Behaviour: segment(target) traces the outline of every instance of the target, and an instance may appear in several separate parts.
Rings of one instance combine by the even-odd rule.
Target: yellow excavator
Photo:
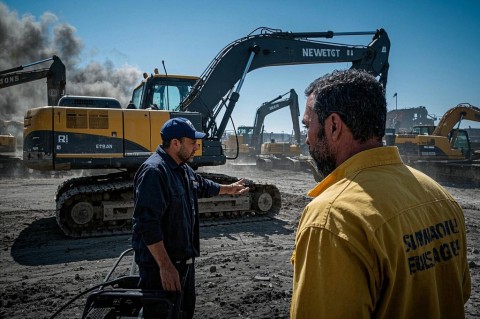
[[[199,147],[191,164],[194,168],[226,164],[226,158],[222,145],[222,139],[247,73],[262,67],[303,64],[351,62],[353,68],[363,69],[378,77],[385,87],[387,81],[390,41],[386,32],[382,29],[371,32],[316,32],[296,33],[260,28],[248,35],[229,44],[218,54],[200,77],[175,75],[161,74],[157,70],[151,75],[144,74],[144,79],[133,91],[131,102],[125,109],[109,108],[46,106],[34,108],[27,111],[24,118],[24,145],[23,160],[28,167],[39,170],[114,169],[119,171],[100,175],[74,178],[59,186],[56,196],[56,220],[63,232],[69,237],[86,237],[127,233],[131,233],[131,217],[133,209],[132,191],[133,175],[137,169],[161,142],[160,129],[167,119],[181,116],[189,119],[197,129],[207,133],[207,138],[198,141]],[[279,190],[273,185],[250,183],[250,193],[243,196],[219,196],[200,201],[200,218],[222,215],[240,215],[250,212],[257,214],[276,214],[281,208],[281,198]],[[373,37],[367,46],[330,43],[316,39],[359,35]],[[207,176],[221,183],[230,183],[237,178],[215,174]]]
[[[467,103],[463,103],[456,106],[447,111],[440,120],[437,126],[415,126],[412,133],[395,134],[394,142],[397,147],[404,161],[410,165],[426,173],[439,181],[450,182],[464,184],[480,185],[480,163],[478,160],[478,154],[472,149],[467,131],[460,128],[461,122],[465,120],[480,122],[480,109]]]
[[[464,103],[456,106],[448,110],[440,120],[437,126],[415,126],[412,133],[397,134],[395,138],[395,143],[405,160],[409,162],[419,160],[470,160],[473,154],[468,135],[466,130],[461,130],[460,125],[463,120],[480,122],[480,108]]]
[[[6,121],[2,120],[0,122],[0,155],[1,157],[3,153],[13,153],[15,152],[17,147],[17,143],[16,136],[12,134],[8,131],[8,126],[10,121]]]

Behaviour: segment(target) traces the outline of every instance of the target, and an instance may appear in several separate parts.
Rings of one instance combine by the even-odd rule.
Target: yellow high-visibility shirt
[[[293,291],[290,314],[293,318],[464,318],[464,304],[470,296],[471,282],[467,259],[467,247],[465,225],[462,209],[446,190],[426,175],[402,163],[397,147],[380,147],[358,153],[343,163],[308,193],[314,198],[303,211],[296,234],[295,247],[291,260],[294,268]]]

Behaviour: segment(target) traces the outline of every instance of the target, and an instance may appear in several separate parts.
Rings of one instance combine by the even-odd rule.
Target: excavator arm
[[[294,89],[289,90],[291,91],[279,96],[272,100],[268,102],[263,103],[257,110],[253,128],[252,144],[253,144],[256,151],[260,152],[261,143],[260,136],[264,121],[266,115],[288,106],[290,107],[291,116],[296,140],[299,145],[300,143],[300,128],[299,119],[300,113],[298,100],[298,96]],[[291,94],[288,98],[282,99],[282,97],[289,93]]]
[[[447,111],[445,114],[440,120],[432,135],[439,136],[445,136],[445,138],[458,123],[458,127],[462,120],[468,120],[473,121],[480,122],[480,108],[471,105],[467,103],[463,103],[456,106]]]
[[[2,71],[0,71],[0,88],[4,88],[37,80],[47,78],[47,99],[48,105],[57,105],[59,100],[65,93],[66,77],[65,66],[58,56],[52,56],[54,57],[13,68]],[[36,70],[19,72],[26,68],[49,61],[54,60],[50,67]]]
[[[294,33],[273,31],[269,29],[262,29],[260,34],[250,35],[235,41],[228,45],[217,55],[197,82],[190,93],[180,106],[181,110],[201,113],[203,118],[204,131],[209,133],[208,139],[220,140],[225,130],[228,121],[239,98],[239,92],[247,73],[261,67],[303,64],[351,62],[352,68],[363,69],[375,76],[379,76],[382,84],[386,86],[389,65],[388,60],[390,48],[390,41],[386,32],[382,29],[372,32],[353,32],[335,33],[330,31],[326,32]],[[312,40],[312,38],[331,38],[335,36],[355,36],[357,35],[373,35],[373,39],[367,46],[336,44]],[[225,111],[219,125],[217,127],[217,117],[225,106]],[[234,92],[234,85],[238,82],[237,86]]]
[[[432,135],[437,136],[449,137],[449,142],[452,148],[454,148],[459,132],[460,125],[463,120],[469,120],[473,121],[480,122],[480,109],[467,103],[462,103],[464,104],[460,104],[446,112],[435,129]],[[455,130],[454,128],[455,124],[457,126]],[[450,132],[452,134],[449,136]]]

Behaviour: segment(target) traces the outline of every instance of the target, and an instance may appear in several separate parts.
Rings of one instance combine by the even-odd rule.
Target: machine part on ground
[[[228,121],[239,98],[239,93],[248,72],[262,67],[301,64],[352,62],[352,68],[363,69],[378,77],[385,87],[387,80],[390,43],[387,33],[382,29],[372,32],[335,33],[331,32],[292,33],[262,28],[259,33],[254,33],[233,42],[221,51],[200,77],[160,74],[157,69],[151,76],[144,74],[144,79],[133,91],[131,102],[126,109],[52,106],[40,107],[28,110],[24,118],[24,161],[29,168],[41,170],[108,169],[118,169],[123,171],[112,175],[87,177],[71,180],[59,187],[57,194],[57,222],[67,236],[82,237],[112,234],[130,231],[131,214],[132,174],[155,150],[161,142],[160,129],[168,119],[181,116],[188,118],[197,130],[207,133],[207,138],[197,141],[199,146],[190,164],[194,169],[204,166],[224,165],[227,161],[222,146],[222,139]],[[229,202],[214,196],[206,206],[212,207],[223,202],[225,207],[221,212],[206,212],[200,208],[203,217],[221,215],[237,215],[253,211],[257,214],[277,213],[281,205],[280,193],[275,186],[252,184],[248,195],[235,197],[233,208],[225,213]],[[330,38],[334,36],[374,35],[368,46],[325,43],[311,38]],[[216,119],[222,114],[219,125]]]
[[[155,318],[182,318],[183,313],[180,310],[182,293],[167,293],[163,290],[143,289],[138,288],[139,276],[136,270],[136,266],[134,258],[134,250],[130,248],[121,253],[102,282],[79,293],[69,300],[48,318],[53,319],[57,317],[66,309],[82,296],[87,295],[86,301],[81,318],[86,319],[133,318],[144,318],[143,309],[147,304],[155,304]],[[116,268],[129,267],[129,273],[113,278],[113,274],[121,272]],[[131,256],[131,263],[122,260],[127,256]]]
[[[418,169],[426,173],[440,181],[478,185],[480,181],[480,164],[475,157],[476,154],[472,148],[468,134],[466,130],[460,128],[461,120],[467,120],[480,122],[480,108],[471,105],[467,103],[463,103],[456,106],[447,111],[436,127],[432,126],[416,126],[411,134],[395,134],[395,144],[398,148],[403,160],[409,165]]]

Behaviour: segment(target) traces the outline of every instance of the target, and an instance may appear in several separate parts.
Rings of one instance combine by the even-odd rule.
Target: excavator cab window
[[[457,130],[456,140],[455,141],[454,148],[457,149],[461,150],[463,154],[467,154],[470,150],[470,145],[469,141],[468,134],[465,130],[459,129],[461,130]],[[452,130],[449,135],[449,140],[451,140],[452,135],[453,137],[454,130]]]
[[[180,103],[188,94],[193,84],[194,83],[176,81],[171,83],[167,80],[154,84],[153,87],[152,104],[156,106],[157,109],[161,110],[178,111]]]
[[[138,109],[141,104],[141,100],[144,88],[144,86],[142,85],[138,87],[133,91],[131,103],[130,103],[128,108],[133,108]]]
[[[241,135],[249,135],[253,134],[253,127],[240,126],[238,129],[238,134]]]
[[[149,78],[135,89],[132,96],[132,104],[138,109],[148,109],[174,111],[178,111],[181,103],[188,95],[197,80],[197,78],[192,77],[190,78],[173,76],[154,76]]]

